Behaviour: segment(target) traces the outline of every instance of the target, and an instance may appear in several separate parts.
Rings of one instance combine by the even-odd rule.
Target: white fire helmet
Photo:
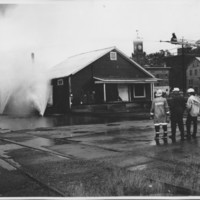
[[[162,96],[163,93],[161,89],[158,89],[156,92],[156,96],[158,97]]]
[[[194,93],[195,92],[193,88],[189,88],[187,91],[187,93]]]
[[[173,89],[173,92],[180,92],[180,89],[176,87]]]

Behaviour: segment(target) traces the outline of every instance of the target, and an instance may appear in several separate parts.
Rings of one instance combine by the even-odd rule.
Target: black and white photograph
[[[79,200],[100,199],[104,200],[113,199],[200,199],[200,36],[200,0],[0,0],[0,199],[74,199]]]

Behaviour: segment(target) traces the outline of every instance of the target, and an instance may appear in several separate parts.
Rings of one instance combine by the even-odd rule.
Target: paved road
[[[174,184],[172,179],[166,180],[166,177],[177,176],[177,173],[186,173],[187,170],[190,171],[190,163],[193,158],[198,165],[200,163],[199,140],[199,136],[194,140],[181,142],[179,133],[177,130],[177,140],[174,144],[169,138],[166,143],[161,139],[159,144],[154,141],[154,128],[151,120],[144,120],[140,121],[125,121],[101,124],[79,125],[45,128],[40,128],[32,130],[23,130],[13,131],[2,129],[0,136],[0,195],[4,196],[67,196],[66,187],[64,183],[68,174],[65,167],[71,160],[86,160],[91,161],[97,159],[105,162],[111,165],[122,167],[130,171],[143,170],[150,171],[153,177],[154,172],[159,170],[160,174],[160,181],[166,182],[170,184]],[[176,186],[183,186],[186,188],[193,189],[189,183],[184,184],[176,182]],[[185,167],[182,169],[177,169],[177,163]]]

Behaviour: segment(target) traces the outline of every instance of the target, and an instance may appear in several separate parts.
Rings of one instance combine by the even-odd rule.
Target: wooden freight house
[[[60,113],[71,111],[92,111],[97,110],[100,108],[107,110],[114,107],[117,109],[118,105],[124,109],[134,107],[143,104],[148,104],[153,99],[153,92],[154,82],[156,82],[156,78],[150,73],[115,47],[111,47],[81,54],[67,58],[68,59],[54,67],[51,72],[52,84],[53,106],[53,112]]]

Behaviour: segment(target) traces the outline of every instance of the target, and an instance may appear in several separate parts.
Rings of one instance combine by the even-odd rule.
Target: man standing
[[[163,134],[163,138],[166,139],[167,139],[167,115],[169,114],[169,110],[168,105],[166,98],[163,98],[162,95],[162,90],[158,89],[156,93],[156,98],[153,100],[150,112],[150,114],[154,119],[155,132],[156,132],[155,140],[158,140],[159,138],[160,130],[160,126],[162,126],[164,132]]]
[[[178,88],[174,88],[172,92],[172,96],[170,100],[169,99],[169,103],[171,118],[171,129],[172,135],[168,137],[170,137],[174,142],[176,139],[176,127],[178,123],[179,130],[181,135],[181,139],[183,142],[184,138],[184,132],[183,117],[184,111],[186,107],[186,103],[184,97],[180,95],[180,89]]]
[[[193,122],[193,132],[192,137],[195,138],[196,138],[197,128],[197,119],[200,109],[200,100],[195,96],[195,92],[193,88],[189,88],[187,92],[189,96],[189,97],[187,101],[187,105],[186,103],[188,113],[186,122],[187,132],[187,138],[190,139],[191,139],[191,131],[190,133],[191,126],[191,122]]]

